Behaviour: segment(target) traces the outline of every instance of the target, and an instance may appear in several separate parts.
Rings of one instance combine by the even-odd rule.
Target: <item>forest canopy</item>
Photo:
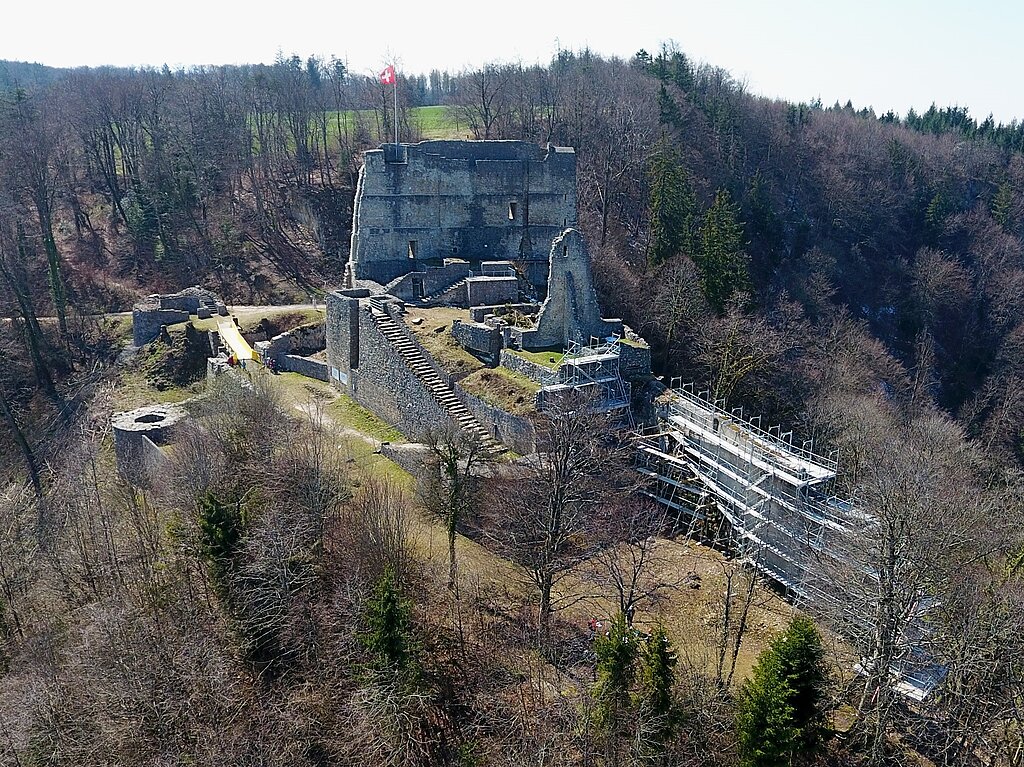
[[[399,73],[397,93],[332,58],[281,56],[274,64],[182,69],[70,69],[0,62],[0,543],[0,764],[219,762],[226,751],[251,764],[694,764],[885,763],[911,751],[935,764],[1018,764],[1024,728],[1021,471],[1024,467],[1024,124],[974,120],[961,106],[881,116],[852,104],[788,103],[752,95],[727,72],[667,46],[623,60],[561,49],[547,66],[497,63],[462,72]],[[173,454],[174,480],[142,493],[119,481],[112,467],[108,417],[139,382],[116,363],[125,341],[123,312],[147,294],[201,284],[235,304],[290,304],[338,286],[347,257],[360,152],[390,139],[396,125],[402,142],[439,137],[510,139],[576,147],[578,209],[605,315],[621,317],[651,344],[656,375],[666,383],[695,381],[720,402],[786,426],[840,459],[842,491],[872,514],[848,555],[861,569],[832,570],[843,600],[832,615],[779,627],[756,662],[738,672],[748,617],[773,597],[723,559],[694,646],[681,646],[655,615],[680,583],[647,578],[669,519],[641,503],[624,502],[620,478],[579,469],[594,455],[611,456],[612,438],[571,411],[538,424],[576,472],[557,473],[542,458],[512,476],[460,475],[473,449],[439,436],[430,451],[459,486],[412,487],[406,475],[369,470],[381,460],[360,437],[333,432],[321,402],[284,402],[272,388],[214,394],[202,428],[186,432]],[[917,707],[896,696],[888,676],[904,634],[922,626],[944,675],[939,695]],[[611,617],[600,635],[558,615],[601,592]],[[829,641],[833,664],[858,674],[836,679],[822,666]],[[631,617],[637,603],[650,612],[642,630]]]

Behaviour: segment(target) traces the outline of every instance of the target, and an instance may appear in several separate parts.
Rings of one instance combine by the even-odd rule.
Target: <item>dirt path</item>
[[[289,311],[314,310],[325,311],[325,301],[319,301],[314,304],[308,303],[277,305],[228,305],[228,310],[232,313],[240,312],[269,311]],[[91,319],[107,318],[108,319],[132,317],[132,311],[121,311],[119,312],[111,312],[91,314],[69,314],[69,321],[74,318]],[[37,319],[41,321],[56,320],[54,316],[38,316]],[[13,319],[21,319],[10,317],[0,317],[0,322],[9,322]]]
[[[329,425],[339,434],[343,436],[348,436],[360,439],[373,447],[375,450],[379,448],[380,442],[374,438],[347,425],[340,423],[322,410],[319,415],[325,423]],[[311,402],[301,403],[295,402],[292,408],[300,412],[309,418],[313,418],[317,415],[315,406]],[[286,386],[281,389],[286,391]]]

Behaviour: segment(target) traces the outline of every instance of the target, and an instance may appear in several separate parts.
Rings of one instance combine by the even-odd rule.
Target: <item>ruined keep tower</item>
[[[523,141],[427,141],[416,144],[388,144],[365,153],[356,191],[350,261],[347,268],[346,284],[358,288],[367,280],[383,286],[398,277],[453,258],[466,260],[472,269],[486,261],[509,260],[517,263],[530,283],[540,288],[546,284],[549,253],[552,241],[567,228],[576,226],[576,160],[573,148],[549,146],[545,148]]]

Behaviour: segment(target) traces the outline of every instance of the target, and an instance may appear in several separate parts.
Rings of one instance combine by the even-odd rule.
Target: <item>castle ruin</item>
[[[418,438],[445,425],[521,452],[531,449],[528,424],[472,396],[424,347],[404,318],[408,307],[459,307],[467,311],[447,329],[464,349],[487,365],[500,368],[509,360],[516,375],[531,367],[527,359],[511,359],[506,351],[586,349],[593,342],[612,343],[626,332],[621,321],[600,317],[585,241],[576,227],[575,151],[564,147],[542,147],[522,141],[428,141],[417,144],[389,144],[366,153],[357,188],[351,251],[344,288],[327,296],[327,354],[331,383],[411,437]],[[545,371],[529,377],[536,381],[535,405],[539,407],[552,398],[546,383],[565,389],[572,378]],[[618,378],[618,355],[613,353],[602,373]],[[619,385],[616,407],[627,387]],[[649,373],[649,357],[638,366]]]
[[[528,283],[543,290],[547,277],[547,263],[552,240],[567,228],[576,226],[576,158],[573,148],[535,145],[524,141],[427,141],[416,144],[388,144],[365,153],[357,184],[347,287],[361,287],[364,280],[384,285],[407,274],[426,271],[426,266],[443,267],[446,259],[464,260],[473,271],[481,272],[481,264],[490,261],[509,261],[517,264]]]

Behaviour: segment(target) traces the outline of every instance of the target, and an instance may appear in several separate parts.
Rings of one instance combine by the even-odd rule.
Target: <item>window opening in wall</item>
[[[563,258],[567,258],[567,245],[563,245],[563,255],[562,253]]]
[[[517,217],[517,202],[510,202],[509,207],[508,216],[509,220],[515,220]]]
[[[422,278],[416,277],[412,277],[412,289],[413,297],[419,299],[424,298],[424,283]]]
[[[408,243],[408,258],[413,259],[417,258],[417,241],[411,239]]]

